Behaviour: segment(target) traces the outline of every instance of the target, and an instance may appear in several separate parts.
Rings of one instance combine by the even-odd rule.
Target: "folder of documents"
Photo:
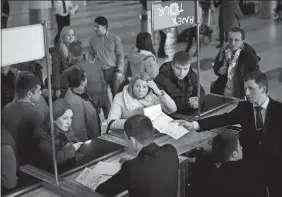
[[[161,106],[160,104],[145,108],[144,109],[144,114],[151,119],[153,125],[155,129],[156,129],[161,133],[167,134],[177,140],[189,132],[188,130],[181,126],[176,122],[173,122],[173,119],[164,113],[162,111]]]
[[[76,181],[85,186],[95,191],[98,186],[102,183],[106,181],[119,171],[121,167],[121,164],[119,163],[112,163],[104,162],[100,162],[93,168],[95,169],[86,168],[82,171],[76,179]]]

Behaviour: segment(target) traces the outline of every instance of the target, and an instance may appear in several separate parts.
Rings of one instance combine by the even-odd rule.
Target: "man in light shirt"
[[[281,170],[282,162],[282,133],[281,124],[282,104],[270,98],[267,93],[268,87],[268,83],[266,75],[258,71],[254,71],[246,75],[244,79],[244,87],[247,101],[239,102],[237,107],[230,112],[219,115],[206,118],[194,122],[180,121],[180,124],[190,130],[196,130],[200,132],[202,131],[229,125],[233,125],[240,124],[242,129],[239,134],[240,143],[243,149],[243,158],[248,160],[255,161],[257,165],[261,165],[262,169],[261,170],[265,172],[265,178],[266,178],[270,193],[276,196],[276,194],[281,194],[277,196],[282,196],[281,186],[282,168]]]
[[[108,21],[105,17],[102,16],[95,18],[94,22],[95,32],[92,36],[90,40],[89,47],[89,57],[88,59],[90,63],[94,63],[100,66],[103,70],[105,79],[110,86],[113,96],[116,94],[119,87],[123,79],[124,65],[124,57],[123,46],[120,37],[108,31]]]
[[[72,2],[71,1],[59,0],[60,1],[56,1],[54,5],[55,5],[56,11],[56,20],[58,28],[58,32],[55,38],[55,46],[58,42],[60,37],[61,30],[62,32],[63,27],[68,26],[70,26],[70,15],[74,15],[77,11],[78,10],[78,6],[73,6]]]

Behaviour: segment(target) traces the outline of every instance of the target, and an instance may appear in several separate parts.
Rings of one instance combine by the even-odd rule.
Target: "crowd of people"
[[[8,191],[21,184],[22,180],[19,171],[19,166],[29,164],[42,168],[53,165],[51,127],[54,127],[55,145],[55,152],[58,165],[62,165],[69,160],[75,159],[77,149],[75,143],[87,141],[101,136],[101,112],[106,119],[109,130],[123,129],[131,147],[136,153],[135,159],[124,162],[119,172],[97,188],[96,192],[109,196],[114,196],[127,189],[130,196],[154,196],[171,197],[177,195],[179,161],[176,150],[172,145],[157,146],[154,142],[153,127],[150,119],[143,115],[143,109],[157,104],[161,105],[163,111],[168,114],[198,109],[199,105],[197,73],[191,68],[192,58],[188,51],[179,51],[174,54],[172,61],[160,65],[154,49],[151,34],[143,32],[138,34],[135,45],[128,55],[128,61],[125,65],[123,46],[120,37],[108,30],[109,24],[106,17],[101,16],[94,19],[95,32],[91,37],[86,55],[83,51],[82,43],[78,38],[74,28],[68,25],[61,28],[56,45],[51,53],[52,61],[51,89],[52,93],[54,122],[50,121],[46,80],[42,76],[42,61],[35,61],[1,68],[2,92],[1,104],[2,108],[1,143],[1,187],[3,191]],[[260,59],[252,47],[244,42],[245,32],[235,23],[225,30],[226,42],[222,44],[214,63],[214,72],[219,78],[212,84],[211,92],[233,97],[246,98],[231,112],[193,122],[179,121],[179,124],[190,130],[199,132],[228,125],[240,124],[242,128],[238,137],[230,133],[219,134],[213,141],[212,148],[216,158],[222,165],[210,174],[204,191],[197,191],[198,195],[233,196],[281,196],[280,182],[282,158],[282,140],[279,115],[282,111],[282,104],[268,97],[268,82],[265,74],[260,71],[258,63]],[[107,91],[109,86],[113,97],[112,102]],[[200,86],[201,98],[205,95],[204,89]]]

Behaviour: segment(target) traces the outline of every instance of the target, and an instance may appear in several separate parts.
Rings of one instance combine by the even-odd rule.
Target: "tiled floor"
[[[106,16],[109,21],[109,26],[110,30],[120,36],[123,41],[125,56],[135,44],[135,39],[140,30],[140,24],[139,15],[141,8],[139,1],[84,1],[75,1],[81,5],[78,14],[72,18],[71,22],[83,44],[85,50],[88,44],[90,35],[93,33],[93,21],[95,17],[102,15]],[[267,76],[269,77],[269,92],[272,97],[278,100],[282,101],[282,29],[282,25],[273,21],[260,19],[256,16],[250,16],[242,20],[241,24],[246,33],[246,42],[250,44],[254,47],[258,54],[262,59],[260,63],[260,67],[262,71],[267,72]],[[214,47],[217,43],[216,39],[218,32],[212,16],[211,23],[214,30],[214,41],[208,45],[202,47],[200,52],[201,68],[201,83],[208,92],[209,90],[210,83],[217,78],[213,73],[211,63],[219,50]],[[9,27],[29,24],[29,1],[10,1],[11,13],[8,23]],[[179,43],[174,45],[168,46],[166,50],[170,57],[165,60],[161,59],[160,64],[165,61],[170,60],[175,52],[180,50],[184,50],[186,46],[186,43]],[[53,24],[49,31],[50,45],[51,45],[56,34],[56,25],[53,17]],[[217,19],[217,13],[215,10],[214,14],[214,18]]]

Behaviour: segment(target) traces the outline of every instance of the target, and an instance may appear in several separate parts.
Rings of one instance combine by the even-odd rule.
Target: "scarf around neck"
[[[142,99],[137,100],[139,99],[134,98],[129,94],[128,89],[129,85],[125,86],[122,93],[122,97],[124,101],[126,109],[130,111],[137,109],[140,109],[154,105],[154,93],[151,91]]]

